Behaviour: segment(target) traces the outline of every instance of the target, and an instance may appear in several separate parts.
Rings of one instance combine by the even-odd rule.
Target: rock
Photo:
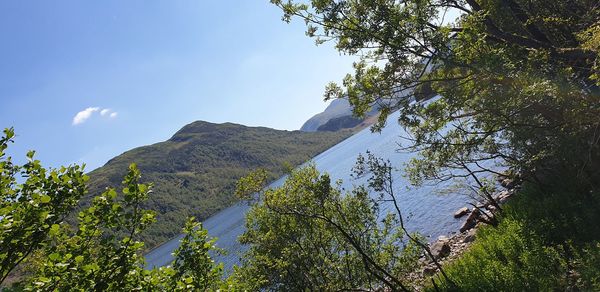
[[[502,180],[501,185],[506,188],[509,189],[513,188],[515,185],[515,181],[513,179],[507,178]]]
[[[468,231],[466,235],[463,239],[462,242],[465,243],[469,243],[474,241],[476,237],[476,229],[472,229]]]
[[[462,208],[458,210],[454,213],[454,218],[459,218],[469,213],[470,212],[469,208],[465,207]]]
[[[473,228],[476,224],[476,222],[474,221],[466,220],[462,226],[461,226],[459,230],[461,233]]]
[[[461,233],[466,231],[474,227],[477,223],[480,213],[479,209],[473,208],[473,209],[467,218],[465,222],[461,227],[459,230]]]
[[[476,221],[480,214],[480,210],[476,208],[473,208],[473,209],[467,218],[467,221]]]
[[[497,174],[496,176],[496,180],[500,183],[504,180],[510,177],[511,177],[511,172],[505,172],[503,173]]]
[[[497,211],[497,208],[496,207],[492,205],[488,205],[487,207],[486,205],[486,209],[492,213],[492,214],[496,212],[494,211]]]
[[[430,265],[426,266],[425,267],[423,270],[423,275],[426,276],[430,276],[434,275],[437,271],[437,268],[434,266],[428,266]]]
[[[500,199],[501,198],[506,197],[512,195],[512,194],[513,193],[508,190],[504,190],[500,192],[495,196],[494,197],[494,198],[496,201]]]
[[[514,189],[510,189],[512,190],[505,190],[500,192],[496,195],[494,196],[494,200],[498,203],[502,204],[506,202],[508,199],[514,195]]]
[[[430,248],[432,255],[437,259],[443,258],[449,255],[451,251],[450,244],[446,241],[436,241]]]
[[[497,202],[500,204],[503,204],[507,202],[510,197],[511,196],[506,196],[508,197],[503,197],[499,198]]]

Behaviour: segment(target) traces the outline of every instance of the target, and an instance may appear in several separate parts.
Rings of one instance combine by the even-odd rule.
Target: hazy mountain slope
[[[348,116],[343,116],[331,119],[324,124],[318,127],[317,132],[325,131],[337,131],[343,129],[353,128],[361,124],[363,120],[355,117],[351,115],[346,115]]]
[[[253,169],[264,168],[273,173],[273,179],[283,174],[286,168],[285,163],[295,166],[304,162],[349,136],[350,131],[309,133],[297,131],[284,131],[258,127],[248,127],[231,123],[219,124],[198,121],[185,126],[167,141],[130,150],[112,159],[104,166],[95,170],[90,173],[90,195],[96,195],[103,191],[106,186],[119,186],[130,162],[135,162],[142,172],[143,180],[154,183],[154,191],[145,207],[158,212],[158,220],[143,237],[149,248],[179,233],[187,216],[194,216],[201,220],[230,205],[236,200],[233,194],[236,181]]]
[[[334,99],[324,111],[312,117],[304,123],[300,130],[306,132],[337,131],[343,129],[348,129],[356,127],[360,125],[367,126],[371,124],[364,122],[367,121],[371,121],[369,118],[378,114],[378,109],[374,109],[367,113],[365,119],[360,119],[353,116],[351,104],[345,99]]]
[[[353,114],[352,113],[351,107],[348,101],[344,99],[334,99],[324,111],[312,117],[304,123],[300,130],[307,132],[313,132],[317,131],[319,127],[327,123],[331,119],[349,115]]]

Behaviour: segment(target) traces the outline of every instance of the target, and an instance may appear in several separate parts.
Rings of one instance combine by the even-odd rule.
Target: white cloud
[[[103,116],[113,119],[117,117],[118,113],[111,110],[112,109],[106,108],[102,109],[99,107],[89,107],[77,113],[73,119],[72,125],[78,125],[83,123],[90,118],[95,112],[99,112],[100,115]]]
[[[106,116],[110,118],[116,118],[118,114],[118,113],[113,111],[112,109],[107,108],[100,110],[100,115],[102,116]]]
[[[78,125],[83,123],[88,119],[90,118],[93,113],[98,111],[101,109],[97,107],[89,107],[77,113],[73,119],[72,124],[74,125]]]

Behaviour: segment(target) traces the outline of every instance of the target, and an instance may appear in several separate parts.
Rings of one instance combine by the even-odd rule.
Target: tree
[[[247,216],[246,223],[247,230],[241,237],[241,242],[250,246],[242,266],[235,277],[246,282],[252,290],[264,289],[287,290],[312,290],[329,291],[350,290],[355,291],[372,290],[384,287],[392,291],[409,290],[408,284],[403,278],[414,269],[422,251],[414,240],[418,236],[408,234],[404,228],[398,228],[399,218],[396,214],[380,211],[380,205],[385,199],[372,199],[364,186],[343,193],[339,184],[332,186],[328,174],[319,174],[314,164],[293,171],[281,187],[267,190],[258,197]],[[265,177],[259,173],[255,177]]]
[[[53,244],[49,245],[40,252],[44,255],[38,264],[32,280],[30,284],[32,289],[49,291],[70,289],[93,290],[116,290],[120,288],[131,290],[137,287],[143,278],[143,259],[139,253],[144,244],[136,240],[135,236],[155,220],[152,212],[140,209],[140,203],[147,199],[150,189],[148,185],[136,183],[141,175],[133,163],[124,181],[123,198],[118,197],[115,189],[109,189],[99,196],[95,198],[89,207],[79,212],[77,228],[72,231],[66,226],[54,225],[49,235]],[[121,231],[128,235],[120,239],[117,235]]]
[[[215,248],[215,239],[211,239],[201,225],[190,218],[183,231],[185,235],[179,248],[174,251],[175,262],[170,266],[146,271],[142,251],[145,244],[136,238],[155,221],[154,212],[141,208],[151,192],[152,185],[138,183],[141,175],[135,164],[131,164],[123,182],[123,188],[120,194],[112,187],[93,199],[89,207],[79,210],[76,226],[70,226],[65,219],[85,194],[88,177],[83,174],[83,167],[73,166],[47,170],[35,159],[32,151],[27,154],[28,162],[22,166],[14,165],[4,152],[14,136],[13,129],[6,129],[0,143],[0,186],[1,196],[0,220],[2,231],[0,235],[0,268],[2,272],[2,283],[17,265],[26,265],[28,271],[19,284],[28,290],[42,291],[89,290],[113,291],[134,290],[168,291],[213,290],[234,285],[231,281],[225,284],[222,280],[222,265],[216,265],[209,255]],[[17,183],[19,174],[24,179],[24,183]]]
[[[4,129],[4,136],[0,138],[0,273],[1,277],[0,283],[4,282],[10,273],[22,262],[35,251],[49,243],[48,235],[51,231],[56,229],[58,225],[77,204],[79,199],[85,194],[85,183],[89,178],[84,175],[82,167],[77,166],[63,167],[59,169],[46,170],[42,167],[39,160],[34,159],[35,151],[27,152],[27,163],[22,166],[13,164],[11,157],[7,157],[5,152],[14,137],[14,129]],[[18,182],[19,177],[23,179],[23,183]]]
[[[175,260],[173,264],[173,268],[176,272],[174,279],[182,279],[177,284],[182,290],[186,291],[192,288],[204,291],[215,290],[219,287],[221,278],[223,275],[223,263],[215,264],[209,253],[215,250],[215,238],[210,239],[207,230],[203,229],[201,223],[195,222],[194,218],[189,218],[184,228],[184,236],[179,247],[175,251]],[[180,285],[185,283],[185,287]]]
[[[498,162],[511,168],[525,179],[543,183],[549,183],[554,175],[569,174],[583,188],[597,188],[600,181],[600,133],[600,101],[598,71],[599,58],[598,33],[600,10],[596,0],[556,1],[534,0],[415,0],[389,1],[358,0],[342,1],[328,0],[294,1],[271,0],[283,10],[285,22],[296,16],[306,21],[308,35],[316,38],[317,43],[333,41],[341,53],[360,55],[360,61],[354,64],[355,73],[344,78],[342,86],[330,84],[325,93],[326,98],[347,98],[353,106],[355,115],[362,115],[374,106],[381,107],[382,114],[375,130],[385,125],[386,116],[393,111],[400,110],[399,122],[411,132],[407,149],[420,151],[420,156],[407,168],[411,178],[417,184],[424,180],[476,175],[493,172],[488,163]],[[430,101],[413,96],[429,87],[442,96]],[[465,165],[469,167],[465,175]]]
[[[142,251],[145,244],[135,239],[142,232],[154,221],[154,212],[141,209],[140,205],[147,199],[152,186],[138,183],[141,175],[133,163],[123,182],[122,198],[114,189],[109,189],[94,199],[90,207],[80,212],[78,218],[78,225],[75,231],[71,231],[69,227],[54,226],[49,234],[52,243],[40,251],[43,256],[34,265],[34,274],[28,282],[28,287],[32,290],[54,291],[73,290],[84,290],[117,291],[142,289],[167,291],[214,290],[221,284],[222,266],[214,263],[208,253],[214,249],[214,239],[209,239],[207,232],[193,218],[189,219],[183,231],[185,235],[179,248],[174,251],[175,260],[171,266],[146,271]],[[123,232],[126,236],[120,237]]]

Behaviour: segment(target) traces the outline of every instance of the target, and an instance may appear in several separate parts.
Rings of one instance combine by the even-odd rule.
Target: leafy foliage
[[[5,152],[14,135],[13,129],[5,129],[4,134],[0,141],[0,268],[1,277],[0,283],[4,281],[12,270],[33,252],[49,243],[47,235],[57,230],[58,225],[77,204],[78,200],[85,194],[85,183],[88,179],[79,166],[72,166],[49,170],[43,168],[38,160],[33,157],[35,152],[31,151],[27,154],[28,162],[22,166],[13,164],[11,158],[6,156]],[[24,179],[23,183],[17,183],[18,177]]]
[[[468,163],[475,164],[470,173],[490,172],[481,162],[490,160],[502,163],[521,173],[525,179],[541,182],[552,173],[573,173],[590,188],[598,188],[600,157],[598,133],[600,110],[600,97],[597,80],[598,72],[598,27],[600,11],[595,0],[559,1],[490,0],[466,0],[340,1],[328,0],[290,1],[272,0],[283,12],[283,19],[289,21],[295,16],[307,21],[307,35],[314,37],[318,43],[333,41],[340,52],[360,56],[360,61],[354,64],[354,74],[348,74],[341,85],[332,84],[326,89],[325,98],[347,98],[353,106],[355,114],[362,115],[374,106],[382,108],[378,129],[385,124],[387,114],[398,109],[401,113],[399,122],[411,132],[408,148],[420,151],[420,158],[414,160],[407,170],[415,183],[430,179],[449,179]],[[428,88],[440,94],[438,99],[426,100],[421,96]]]
[[[463,256],[446,268],[446,272],[461,289],[467,291],[495,290],[528,291],[562,291],[572,289],[584,291],[594,291],[599,289],[600,269],[598,263],[600,252],[600,227],[592,222],[600,221],[600,197],[598,193],[588,194],[578,192],[572,188],[566,187],[564,181],[552,191],[544,191],[530,184],[506,207],[501,221],[497,228],[485,227],[477,233],[478,240]],[[447,291],[454,291],[442,279],[438,286]]]
[[[115,189],[109,189],[99,196],[94,198],[90,206],[78,214],[78,226],[73,233],[66,228],[57,227],[49,234],[54,244],[50,245],[41,252],[46,256],[39,264],[39,268],[34,275],[32,290],[65,290],[69,289],[82,290],[115,290],[122,288],[129,290],[136,288],[142,276],[140,263],[143,259],[139,253],[144,244],[135,238],[150,224],[154,222],[154,213],[140,208],[141,202],[147,199],[150,189],[149,185],[137,184],[140,174],[135,165],[131,165],[123,183],[122,199],[118,197]],[[123,231],[127,236],[120,238],[113,234],[105,234],[109,230]]]
[[[253,169],[262,168],[268,170],[271,175],[268,179],[272,180],[282,175],[287,169],[286,163],[296,166],[302,163],[347,137],[351,132],[323,133],[307,133],[296,131],[282,131],[258,127],[249,127],[233,124],[214,124],[206,122],[195,122],[184,127],[167,141],[130,150],[111,160],[104,166],[89,173],[90,178],[90,196],[102,193],[106,187],[113,187],[119,184],[126,168],[129,163],[136,162],[140,170],[144,173],[143,182],[153,182],[154,186],[153,191],[148,200],[142,203],[142,207],[156,211],[158,221],[139,235],[146,244],[145,248],[151,248],[179,234],[188,217],[194,217],[203,220],[220,210],[233,204],[237,199],[234,194],[237,180],[246,175]]]
[[[414,243],[406,238],[403,229],[398,228],[398,218],[392,214],[381,214],[378,201],[370,198],[366,188],[360,187],[345,193],[337,186],[332,186],[328,175],[319,173],[312,164],[292,172],[280,188],[266,190],[247,215],[247,231],[241,236],[241,242],[249,244],[250,248],[241,268],[237,270],[234,277],[247,284],[253,290],[263,289],[286,290],[319,290],[323,291],[365,289],[373,289],[385,286],[394,290],[402,288],[405,284],[401,277],[413,269],[421,251]]]
[[[600,8],[596,0],[557,1],[531,0],[406,0],[399,1],[272,0],[282,11],[285,22],[297,17],[307,22],[307,35],[315,38],[317,43],[332,41],[340,52],[361,57],[341,85],[331,84],[325,90],[325,99],[347,98],[358,117],[374,107],[381,108],[380,121],[371,129],[380,130],[389,114],[396,110],[400,112],[399,122],[410,134],[403,149],[420,152],[407,167],[407,174],[415,185],[430,180],[449,180],[466,174],[478,182],[481,192],[494,203],[490,195],[494,185],[478,180],[478,176],[496,172],[489,164],[499,164],[510,169],[509,175],[537,189],[524,192],[521,199],[502,213],[498,227],[485,229],[472,251],[450,268],[439,285],[451,292],[459,288],[470,291],[493,290],[598,290],[598,241],[600,234],[592,222],[598,222],[598,191],[600,187],[600,123],[599,40]],[[439,95],[429,99],[433,91]]]
[[[138,183],[142,175],[134,163],[130,165],[120,194],[112,187],[93,199],[91,204],[78,213],[77,226],[71,227],[64,220],[85,193],[87,177],[79,166],[50,170],[43,168],[39,161],[33,159],[33,151],[28,154],[29,161],[23,166],[14,165],[4,153],[14,134],[12,129],[7,129],[0,142],[0,180],[2,184],[2,234],[0,247],[3,253],[0,268],[4,274],[0,283],[4,282],[8,274],[19,264],[26,264],[29,272],[20,279],[19,287],[26,290],[45,291],[120,291],[138,290],[165,291],[215,290],[226,284],[222,280],[222,266],[214,263],[208,254],[214,250],[215,239],[210,239],[205,229],[191,217],[183,230],[185,234],[180,247],[174,252],[175,260],[174,265],[152,270],[145,270],[142,252],[145,244],[136,238],[155,221],[154,212],[141,208],[151,192],[152,185]],[[23,183],[16,183],[19,172],[24,179]]]
[[[504,220],[497,229],[487,228],[478,233],[478,242],[464,255],[455,263],[446,269],[454,281],[465,291],[497,290],[526,291],[547,291],[566,286],[564,275],[566,275],[566,266],[561,254],[565,251],[559,247],[544,246],[542,240],[535,234],[528,233],[518,221],[510,220]],[[445,285],[440,285],[450,291]]]
[[[184,288],[188,289],[191,287],[202,290],[216,289],[214,284],[219,282],[223,272],[222,264],[215,265],[209,254],[210,251],[215,250],[214,244],[216,239],[209,239],[207,230],[202,229],[201,223],[195,222],[193,218],[189,218],[184,229],[184,236],[179,247],[175,251],[176,259],[173,264],[173,267],[176,272],[176,278],[182,278],[184,283],[188,284]]]

